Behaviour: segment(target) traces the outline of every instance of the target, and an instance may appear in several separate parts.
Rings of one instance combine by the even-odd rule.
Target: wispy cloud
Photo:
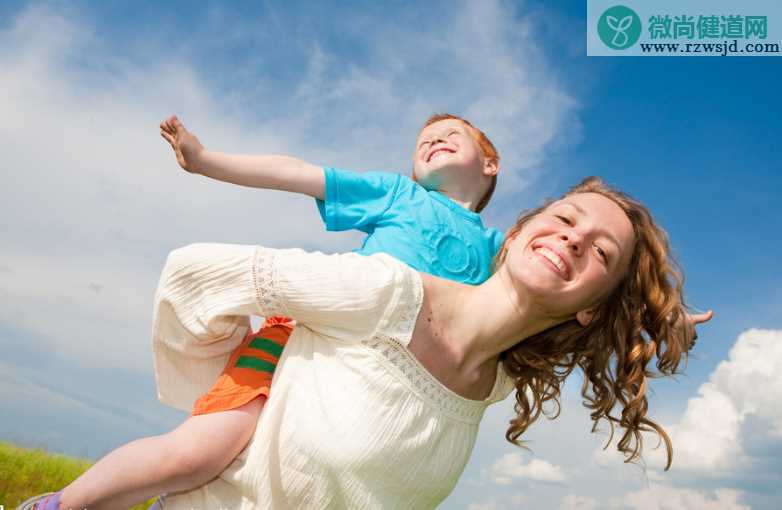
[[[513,493],[508,495],[504,495],[500,498],[494,498],[497,500],[489,501],[476,501],[469,504],[467,508],[469,510],[507,510],[527,507],[530,500],[529,495],[524,493]]]
[[[534,481],[553,483],[561,483],[565,482],[567,478],[562,468],[540,459],[531,459],[529,462],[525,463],[521,454],[515,453],[510,453],[503,456],[494,463],[491,468],[491,478],[494,483],[501,485],[508,485],[519,479],[526,479]]]
[[[631,510],[750,510],[749,506],[741,503],[742,492],[732,489],[723,488],[715,490],[713,496],[707,492],[691,489],[670,487],[660,485],[626,494],[620,499],[612,500],[611,508]]]
[[[501,507],[499,507],[494,503],[472,503],[468,506],[468,510],[500,510]]]
[[[598,502],[593,498],[571,494],[564,496],[559,507],[560,510],[594,510],[598,508]]]

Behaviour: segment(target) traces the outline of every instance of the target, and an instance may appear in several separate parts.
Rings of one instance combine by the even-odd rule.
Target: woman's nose
[[[572,251],[576,254],[580,254],[582,251],[582,247],[583,239],[581,235],[574,231],[569,232],[560,234],[560,240]]]

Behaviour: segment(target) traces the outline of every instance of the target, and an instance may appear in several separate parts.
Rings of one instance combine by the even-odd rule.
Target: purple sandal
[[[59,491],[55,493],[47,493],[32,497],[19,505],[15,510],[60,510],[60,498],[63,491]]]

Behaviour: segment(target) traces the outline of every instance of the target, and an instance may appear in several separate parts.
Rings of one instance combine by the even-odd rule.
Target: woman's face
[[[596,193],[582,193],[569,196],[552,204],[528,222],[510,243],[504,266],[515,285],[524,288],[530,299],[552,318],[565,319],[575,317],[584,325],[591,319],[591,309],[610,293],[625,274],[634,248],[634,232],[630,221],[624,212],[613,200]]]

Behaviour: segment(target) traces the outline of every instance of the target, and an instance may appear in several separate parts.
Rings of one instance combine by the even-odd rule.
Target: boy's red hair
[[[486,158],[494,159],[499,166],[499,155],[495,147],[485,133],[463,118],[449,113],[439,113],[431,116],[424,124],[421,129],[422,130],[430,125],[440,121],[453,119],[460,121],[467,125],[471,134]],[[493,194],[496,187],[497,175],[492,176],[490,185],[487,191],[478,203],[476,207],[476,212],[481,212],[488,204]]]

